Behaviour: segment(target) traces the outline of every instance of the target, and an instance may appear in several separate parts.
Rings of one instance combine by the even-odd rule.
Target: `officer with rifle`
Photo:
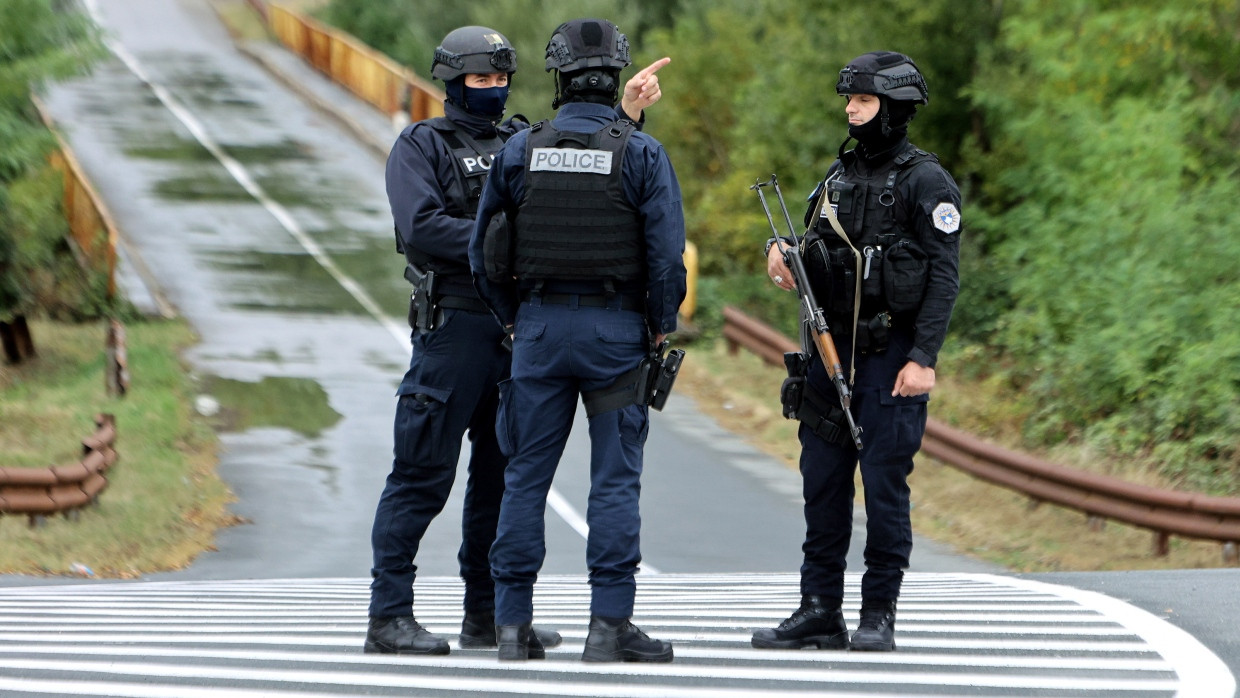
[[[365,653],[449,654],[449,642],[423,628],[413,616],[414,561],[427,527],[445,505],[454,482],[464,435],[471,443],[462,525],[462,543],[458,557],[464,585],[464,617],[458,643],[462,648],[495,647],[494,592],[488,555],[495,536],[507,460],[496,441],[497,382],[508,377],[510,358],[505,335],[473,288],[466,254],[482,187],[491,168],[491,158],[509,138],[529,126],[521,115],[504,120],[509,81],[517,68],[515,52],[505,36],[488,27],[468,26],[451,31],[433,53],[432,75],[445,82],[444,116],[417,122],[402,130],[388,157],[386,179],[398,249],[406,259],[405,276],[414,286],[410,307],[412,355],[399,389],[394,428],[394,460],[376,511],[372,532],[373,568]],[[655,72],[667,62],[665,58],[635,75],[625,86],[623,103],[612,115],[637,119],[661,96]],[[537,633],[541,646],[555,646],[562,640],[557,632],[540,629]]]
[[[853,59],[840,73],[836,91],[847,99],[848,136],[825,177],[811,195],[804,239],[797,239],[780,194],[779,201],[791,235],[784,239],[767,210],[775,236],[766,245],[768,275],[779,287],[801,294],[806,352],[785,355],[789,376],[780,392],[785,416],[798,419],[806,523],[799,608],[776,628],[755,630],[751,643],[758,648],[804,648],[894,651],[896,604],[912,545],[908,478],[925,429],[929,394],[935,384],[935,366],[959,289],[958,266],[961,197],[956,183],[934,156],[909,143],[906,131],[918,105],[929,102],[926,81],[913,61],[903,54],[878,50]],[[859,625],[850,640],[842,609],[845,564],[852,531],[855,470],[860,462],[867,526]],[[755,186],[766,207],[764,187],[779,188],[774,178]],[[851,138],[858,146],[844,151]]]
[[[501,384],[498,433],[509,462],[496,539],[491,552],[500,661],[519,661],[543,656],[531,627],[534,585],[545,557],[544,516],[549,489],[570,432],[580,395],[585,398],[591,443],[587,557],[592,595],[583,662],[671,662],[672,644],[649,638],[631,622],[640,554],[639,492],[650,405],[659,399],[649,389],[651,376],[664,375],[680,355],[663,356],[658,348],[676,327],[678,308],[686,293],[685,236],[680,189],[664,147],[613,113],[620,70],[630,63],[628,41],[615,25],[603,19],[578,19],[557,27],[547,46],[546,69],[555,73],[557,117],[516,134],[496,157],[483,194],[469,254],[476,286],[513,340],[512,377]],[[511,236],[497,236],[494,219],[506,219]]]

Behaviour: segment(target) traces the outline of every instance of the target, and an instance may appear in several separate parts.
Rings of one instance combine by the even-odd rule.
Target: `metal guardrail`
[[[443,115],[443,92],[405,67],[346,33],[304,16],[278,4],[267,4],[266,15],[269,27],[284,45],[304,58],[316,68],[386,114],[407,113],[412,122]]]
[[[82,440],[83,456],[78,463],[40,468],[20,468],[0,467],[0,514],[23,514],[29,516],[31,526],[37,525],[45,515],[59,513],[69,515],[95,501],[107,484],[105,473],[119,459],[114,447],[116,439],[115,417],[109,413],[95,416],[96,432]]]
[[[1154,532],[1154,554],[1167,555],[1171,535],[1222,542],[1224,561],[1234,564],[1240,560],[1240,498],[1227,498],[1160,489],[1131,483],[1115,478],[1081,471],[988,443],[936,420],[929,418],[922,447],[925,454],[980,479],[1022,493],[1037,502],[1049,502],[1083,512],[1092,517],[1116,520]],[[732,307],[725,307],[723,335],[731,354],[744,347],[768,363],[782,367],[784,352],[801,350],[798,343],[780,332]]]

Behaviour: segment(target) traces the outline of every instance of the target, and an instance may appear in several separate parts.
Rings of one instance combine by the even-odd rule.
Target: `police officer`
[[[533,586],[545,556],[544,514],[548,492],[574,418],[579,395],[612,386],[646,357],[651,347],[675,329],[678,308],[685,295],[684,224],[679,185],[662,145],[613,114],[620,70],[630,63],[627,39],[609,20],[580,18],[559,26],[547,46],[546,69],[555,72],[557,117],[515,135],[497,155],[482,200],[470,252],[475,284],[513,338],[512,378],[502,384],[498,431],[509,462],[497,537],[491,551],[500,660],[522,660],[536,655],[531,630]],[[643,445],[649,428],[647,406],[633,402],[589,417],[591,452],[587,556],[592,593],[590,622],[583,661],[671,662],[671,643],[651,639],[631,623],[639,549],[639,495]],[[494,215],[508,220],[514,236],[509,247],[488,244],[488,222]],[[509,271],[500,274],[488,252],[511,257]]]
[[[491,28],[471,26],[451,31],[434,53],[432,76],[445,82],[445,115],[406,126],[397,139],[387,162],[387,190],[395,224],[397,248],[407,257],[407,277],[416,284],[409,318],[413,329],[411,362],[398,391],[393,465],[377,508],[372,533],[373,565],[366,652],[414,654],[448,654],[448,641],[426,631],[413,617],[414,558],[427,527],[444,506],[452,487],[464,433],[468,431],[471,444],[459,556],[460,570],[465,586],[461,647],[494,647],[494,592],[487,553],[495,536],[506,459],[495,442],[496,384],[508,376],[510,353],[502,345],[505,336],[472,286],[466,252],[480,193],[494,154],[510,136],[529,126],[520,115],[503,122],[509,80],[516,69],[516,54],[506,38]],[[628,82],[624,107],[635,116],[660,97],[655,64]],[[557,632],[539,630],[540,644],[553,647],[561,642]]]
[[[908,55],[880,50],[853,59],[840,73],[836,91],[846,98],[849,136],[840,147],[840,154],[810,198],[803,254],[816,298],[825,308],[844,368],[853,379],[852,411],[862,431],[862,449],[858,452],[841,417],[838,396],[816,354],[804,361],[806,390],[799,404],[789,406],[802,422],[799,431],[807,532],[803,547],[800,608],[776,628],[756,630],[751,640],[754,647],[894,651],[896,603],[912,546],[908,477],[925,429],[928,396],[935,383],[935,364],[958,292],[958,260],[961,200],[958,186],[934,156],[910,144],[906,132],[918,105],[928,103],[928,90],[922,74]],[[841,608],[846,554],[850,543],[855,471],[859,459],[863,482],[867,527],[860,624],[850,641]],[[772,239],[767,246],[768,275],[783,289],[794,289],[792,275]],[[855,149],[844,151],[850,139],[858,141]]]

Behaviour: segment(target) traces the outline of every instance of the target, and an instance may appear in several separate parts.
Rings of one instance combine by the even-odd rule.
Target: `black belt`
[[[450,295],[444,295],[439,298],[437,305],[439,308],[462,310],[479,313],[490,313],[489,308],[479,299],[475,297],[458,296]]]
[[[523,300],[528,301],[538,297],[542,303],[549,304],[606,308],[615,307],[622,310],[643,311],[645,306],[640,299],[632,296],[620,294],[612,296],[596,294],[543,293],[527,292],[522,295]]]

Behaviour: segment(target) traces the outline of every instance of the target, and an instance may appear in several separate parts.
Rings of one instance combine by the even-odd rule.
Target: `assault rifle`
[[[851,410],[851,392],[832,336],[821,305],[815,299],[800,252],[800,240],[796,233],[775,174],[767,181],[757,181],[751,188],[757,192],[783,260],[792,272],[797,290],[819,355],[838,394],[842,410],[846,418],[852,438],[858,450],[862,448],[861,435],[862,429],[856,425]],[[778,230],[763,192],[763,187],[773,186],[794,245],[787,245]]]

